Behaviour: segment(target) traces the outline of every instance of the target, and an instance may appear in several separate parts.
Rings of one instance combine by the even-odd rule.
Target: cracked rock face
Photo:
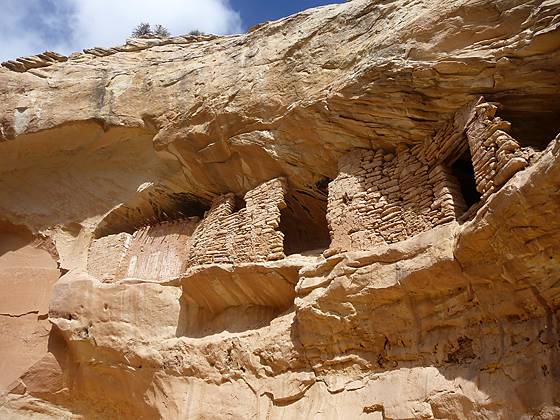
[[[8,62],[0,70],[0,418],[162,418],[471,419],[518,418],[555,419],[560,417],[560,216],[560,1],[355,1],[318,8],[260,26],[245,35],[133,40],[113,49],[92,48],[66,58],[51,52]]]

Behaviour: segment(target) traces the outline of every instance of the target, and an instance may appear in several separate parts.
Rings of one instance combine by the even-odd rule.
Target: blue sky
[[[340,3],[344,1],[332,0],[273,0],[269,1],[261,0],[231,0],[230,2],[233,8],[240,12],[244,29],[248,29],[256,24],[269,20],[275,20],[298,12],[310,8],[335,3]]]
[[[240,33],[260,22],[278,19],[311,7],[343,2],[343,0],[145,0],[0,0],[0,9],[2,13],[2,22],[0,26],[0,61],[50,50],[66,54],[95,46],[107,47],[124,43],[134,26],[143,21],[166,26],[173,35],[180,35],[196,29],[209,33],[223,34]]]

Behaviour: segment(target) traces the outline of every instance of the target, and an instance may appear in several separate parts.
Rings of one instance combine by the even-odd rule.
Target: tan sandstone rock
[[[116,48],[90,48],[67,57],[49,53],[8,61],[0,70],[0,418],[287,419],[560,419],[560,338],[558,334],[560,259],[560,1],[385,1],[357,0],[310,10],[256,27],[244,35],[133,39]]]

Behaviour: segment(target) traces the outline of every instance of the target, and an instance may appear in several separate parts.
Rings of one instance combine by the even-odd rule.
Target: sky
[[[172,35],[181,35],[195,29],[208,33],[221,34],[241,33],[258,23],[281,18],[311,7],[343,2],[342,0],[165,0],[0,0],[0,62],[18,57],[40,53],[46,50],[55,51],[67,55],[85,48],[114,46],[123,44],[130,35],[134,27],[141,22],[160,24],[168,28]]]

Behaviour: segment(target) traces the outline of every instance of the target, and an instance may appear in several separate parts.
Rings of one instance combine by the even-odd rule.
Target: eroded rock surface
[[[6,63],[0,73],[0,418],[11,418],[470,419],[519,418],[554,419],[560,417],[560,339],[559,335],[560,279],[560,5],[559,1],[376,1],[356,0],[311,10],[257,27],[246,35],[133,40],[111,49],[92,48],[66,58],[49,53]]]

